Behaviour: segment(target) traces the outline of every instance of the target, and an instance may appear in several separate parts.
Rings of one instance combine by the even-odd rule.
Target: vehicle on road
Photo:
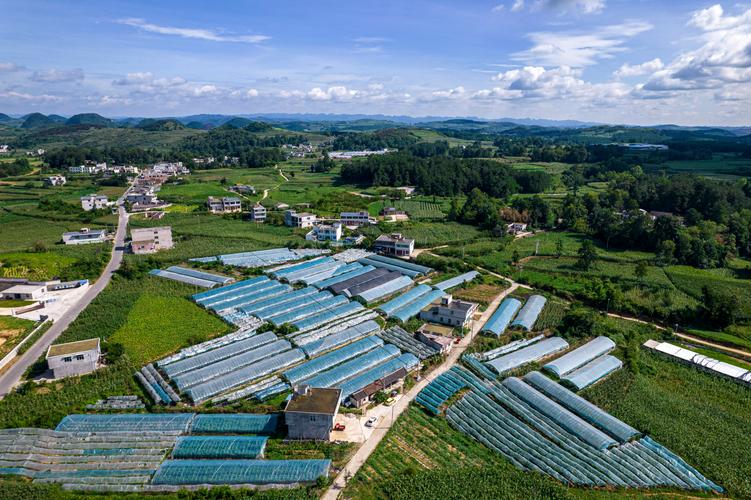
[[[373,427],[376,423],[378,421],[378,417],[374,416],[368,419],[365,424],[366,427]]]
[[[384,403],[385,406],[391,406],[395,404],[396,403],[396,399],[393,397],[389,397]]]
[[[336,423],[333,430],[336,431],[344,431],[346,427],[345,426],[345,425],[340,423]]]

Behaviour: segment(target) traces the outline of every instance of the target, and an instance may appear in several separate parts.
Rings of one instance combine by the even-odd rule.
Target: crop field
[[[42,252],[22,252],[0,253],[0,277],[11,277],[26,278],[34,280],[46,280],[58,277],[64,280],[85,278],[95,281],[109,256],[111,245],[105,244],[103,245],[89,245],[69,246],[57,245],[52,248]],[[93,265],[82,265],[87,263],[93,263]]]
[[[444,203],[439,201],[417,200],[412,199],[408,200],[404,199],[399,199],[390,201],[379,201],[371,203],[368,208],[371,215],[377,215],[385,207],[393,207],[399,210],[403,210],[408,214],[410,218],[417,219],[444,219],[446,215],[444,212]]]
[[[486,235],[485,232],[475,227],[454,222],[411,222],[388,225],[389,232],[399,232],[403,234],[407,237],[415,239],[416,247],[432,247],[440,245],[455,245],[470,241]],[[362,232],[369,235],[376,236],[381,233],[381,229],[374,227],[369,228],[363,228]]]
[[[208,196],[214,196],[218,197],[227,196],[238,196],[228,191],[218,184],[189,182],[184,184],[164,184],[158,193],[160,198],[168,202],[175,202],[187,204],[205,204]]]
[[[697,329],[690,329],[686,332],[691,335],[708,341],[746,350],[751,351],[751,339],[744,336],[736,335],[732,333]]]
[[[465,288],[460,286],[452,291],[452,295],[456,298],[479,303],[486,306],[499,294],[507,287],[492,284],[475,284]]]
[[[628,369],[619,370],[604,381],[584,391],[587,398],[610,413],[641,430],[645,431],[711,479],[727,489],[730,497],[747,498],[751,495],[751,421],[747,418],[751,411],[751,401],[746,387],[645,352],[641,352],[638,373]]]
[[[10,316],[0,316],[0,358],[4,357],[12,349],[31,332],[36,325],[36,323],[32,321]],[[5,301],[0,301],[0,306],[6,306]]]
[[[534,328],[536,330],[541,330],[554,329],[560,325],[563,318],[567,312],[568,306],[566,303],[549,299],[546,303],[543,309],[535,323]]]
[[[721,276],[715,273],[686,266],[671,266],[666,269],[667,275],[675,286],[689,295],[697,299],[701,299],[703,286],[707,286],[717,289],[721,289],[735,296],[740,300],[741,312],[741,316],[745,319],[751,319],[751,282],[747,280],[743,280]]]
[[[0,233],[0,252],[23,252],[33,247],[35,243],[40,242],[49,247],[60,241],[63,232],[81,229],[81,222],[61,221],[54,221],[40,218],[23,216],[0,211],[0,225],[2,229]]]
[[[665,170],[671,173],[689,173],[719,180],[734,180],[743,177],[748,177],[751,170],[751,160],[747,159],[739,158],[731,154],[715,154],[713,159],[709,160],[688,160],[668,161],[662,164],[652,164],[644,166],[650,170]]]
[[[638,284],[638,280],[635,274],[636,265],[624,262],[613,262],[598,260],[593,268],[588,271],[583,272],[576,267],[576,259],[567,257],[557,258],[532,258],[524,263],[523,268],[554,273],[581,275],[585,274],[589,277],[595,276],[620,281],[618,282]],[[649,285],[672,288],[671,283],[662,268],[649,266],[643,283]]]
[[[231,328],[219,319],[188,300],[189,295],[200,290],[194,286],[150,276],[145,276],[130,280],[118,276],[110,284],[79,316],[55,342],[60,343],[99,337],[103,340],[122,344],[131,360],[139,365],[166,355],[180,348],[206,340],[211,337],[230,332]]]

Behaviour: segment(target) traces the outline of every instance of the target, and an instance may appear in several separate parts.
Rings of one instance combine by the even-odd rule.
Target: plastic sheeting
[[[440,282],[433,285],[436,288],[445,291],[449,289],[460,285],[467,282],[471,281],[481,274],[476,271],[471,271],[460,275]]]
[[[342,291],[342,294],[348,297],[353,297],[361,293],[390,282],[402,276],[400,273],[392,271],[375,278],[353,286],[347,289]]]
[[[412,285],[414,280],[406,276],[399,276],[398,278],[383,284],[359,293],[355,296],[359,299],[363,301],[367,304],[381,300],[398,292]]]
[[[294,264],[270,271],[268,274],[277,278],[284,278],[289,275],[305,270],[310,269],[323,264],[335,262],[331,257],[319,257],[298,264]]]
[[[268,298],[280,295],[292,289],[289,285],[284,285],[275,281],[272,286],[266,287],[262,289],[256,289],[249,293],[237,297],[230,300],[221,302],[216,304],[212,304],[209,308],[213,310],[218,311],[235,308],[239,308]]]
[[[372,336],[357,341],[344,347],[330,352],[312,360],[291,369],[283,373],[284,377],[292,384],[296,384],[305,380],[321,372],[371,350],[384,344],[380,338]]]
[[[339,306],[348,303],[347,299],[341,296],[326,296],[322,294],[319,295],[306,297],[300,300],[305,302],[306,306],[298,308],[290,308],[290,311],[272,316],[266,319],[276,325],[293,322],[327,311],[332,310]]]
[[[510,323],[521,306],[521,302],[514,298],[505,298],[483,327],[481,331],[484,333],[489,333],[498,336],[502,335]]]
[[[615,343],[611,339],[601,336],[596,338],[552,361],[543,366],[544,369],[554,374],[560,378],[572,371],[588,363],[598,357],[608,353],[616,347]]]
[[[306,384],[312,387],[338,387],[338,384],[362,372],[400,355],[399,349],[393,345],[388,344],[379,347],[328,370],[320,373],[306,380]]]
[[[427,358],[439,354],[438,350],[416,339],[414,335],[397,326],[395,326],[378,333],[377,335],[386,341],[395,345],[403,351],[414,354],[418,359],[423,360]]]
[[[216,274],[198,270],[179,266],[171,266],[166,270],[168,271],[209,281],[224,285],[233,281],[233,278]]]
[[[352,265],[357,264],[359,267],[346,272],[318,282],[312,283],[312,285],[320,289],[323,289],[328,287],[374,270],[376,268],[372,266],[364,266],[359,263],[353,263]]]
[[[197,302],[203,302],[204,299],[211,297],[218,297],[234,290],[240,289],[244,287],[253,285],[260,282],[269,281],[269,278],[262,276],[246,280],[245,280],[221,287],[221,288],[199,293],[192,295],[192,299]]]
[[[149,272],[149,274],[159,277],[188,284],[205,288],[213,288],[219,284],[215,281],[208,280],[164,270],[154,269]]]
[[[528,299],[511,324],[512,327],[519,327],[528,331],[532,330],[533,326],[544,307],[547,300],[546,298],[540,295],[531,295]]]
[[[311,483],[316,481],[320,477],[326,477],[331,464],[331,460],[325,459],[319,460],[167,460],[159,467],[152,480],[152,484],[159,485],[191,485],[214,484],[278,484]]]
[[[304,355],[300,349],[292,349],[257,362],[221,376],[212,379],[192,387],[185,392],[194,402],[198,403],[224,392],[252,382],[268,375],[286,368],[305,359]]]
[[[176,431],[185,432],[193,416],[193,413],[170,413],[168,414],[74,414],[64,417],[56,427],[55,431],[80,432],[135,432]]]
[[[484,364],[490,367],[497,373],[501,375],[508,371],[515,369],[524,365],[544,358],[554,353],[567,349],[569,346],[567,342],[559,337],[551,337],[531,345],[497,358]]]
[[[176,445],[172,453],[172,458],[197,458],[216,459],[221,458],[254,459],[262,457],[268,437],[254,436],[187,436],[178,438]]]
[[[276,314],[284,309],[276,309],[276,308],[287,307],[292,303],[303,297],[309,296],[318,293],[318,290],[312,287],[307,287],[302,289],[291,291],[271,298],[256,302],[250,305],[240,308],[243,313],[255,315],[262,318]]]
[[[426,275],[433,271],[433,269],[429,267],[417,264],[401,259],[394,258],[376,254],[374,254],[368,257],[368,258],[375,261],[387,264],[398,266],[408,270],[415,271],[424,275]]]
[[[341,400],[344,400],[353,393],[401,368],[405,368],[409,372],[416,368],[419,364],[419,360],[413,355],[409,353],[405,353],[398,357],[385,362],[358,375],[337,386],[341,389]]]
[[[279,424],[279,415],[275,413],[265,414],[248,414],[239,413],[235,414],[197,414],[193,420],[190,430],[194,434],[275,434]]]
[[[315,315],[291,323],[301,331],[311,329],[349,315],[364,309],[361,304],[354,302],[349,302],[323,311]]]
[[[425,284],[421,284],[377,307],[377,310],[388,316],[396,310],[406,305],[431,291],[431,287]]]
[[[373,270],[363,273],[342,281],[333,284],[326,287],[334,293],[339,294],[343,293],[346,290],[353,287],[367,282],[389,273],[389,271],[385,269],[373,269]]]
[[[438,290],[433,290],[400,308],[394,311],[389,317],[397,319],[404,323],[414,316],[418,315],[421,310],[436,300],[444,296],[445,292]]]
[[[365,258],[360,259],[359,262],[365,265],[371,266],[387,271],[394,271],[412,278],[416,278],[422,275],[423,273],[413,270],[408,269],[400,265],[383,262],[372,259],[376,256],[372,254],[372,256]]]
[[[572,386],[577,390],[581,390],[598,381],[605,377],[614,371],[620,369],[623,364],[619,359],[609,355],[604,355],[575,370],[568,373],[562,378],[562,382]]]
[[[637,430],[618,419],[581,397],[549,379],[539,372],[533,371],[524,376],[524,381],[588,422],[624,443],[640,435]]]
[[[340,346],[376,332],[380,330],[380,326],[374,321],[368,320],[315,340],[302,344],[302,348],[308,356],[312,357],[326,351]]]

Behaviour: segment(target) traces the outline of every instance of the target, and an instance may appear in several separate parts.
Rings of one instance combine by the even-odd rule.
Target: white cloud
[[[463,86],[459,86],[452,89],[444,90],[438,90],[431,93],[432,97],[442,99],[458,99],[463,98],[466,94],[466,90]]]
[[[48,94],[37,95],[28,93],[9,90],[10,91],[0,91],[0,98],[4,98],[27,102],[42,102],[47,103],[61,101],[60,97]]]
[[[19,71],[24,68],[14,63],[4,62],[0,64],[0,72],[12,72]]]
[[[51,69],[43,71],[35,71],[31,76],[31,80],[36,82],[47,83],[66,82],[79,81],[84,79],[83,69],[77,68],[75,69],[67,70]]]
[[[377,44],[391,41],[391,39],[383,37],[379,37],[371,36],[373,37],[363,36],[364,37],[359,37],[352,40],[356,43],[365,44]]]
[[[503,4],[498,4],[493,7],[492,6],[491,12],[496,13],[501,12],[505,10],[505,5]]]
[[[643,88],[650,91],[660,91],[717,89],[729,84],[744,83],[751,82],[751,8],[736,16],[726,15],[719,4],[693,13],[688,25],[702,30],[699,40],[703,43],[699,48],[681,54],[660,71],[655,72]]]
[[[586,33],[580,32],[535,32],[528,35],[534,44],[530,49],[512,54],[513,59],[530,63],[548,66],[554,66],[561,65],[575,67],[581,67],[596,64],[599,60],[612,58],[617,54],[628,50],[624,45],[627,40],[639,34],[652,29],[653,25],[640,21],[628,21],[618,25],[609,25]]]
[[[358,96],[358,91],[350,89],[344,86],[332,86],[324,90],[319,87],[314,88],[307,92],[306,96],[309,100],[316,101],[343,101],[351,99]]]
[[[527,5],[524,0],[515,0],[511,10],[513,12],[518,12],[524,10],[525,6],[529,5],[529,11],[537,11],[545,9],[557,11],[563,14],[572,13],[594,14],[602,12],[606,5],[606,0],[536,0]]]
[[[513,6],[512,4],[511,11],[514,12],[518,12],[522,10],[524,8],[525,4],[524,0],[515,0]]]
[[[183,28],[166,26],[162,26],[146,22],[145,20],[137,18],[127,18],[116,21],[121,24],[134,27],[147,32],[193,39],[219,42],[260,43],[271,38],[265,35],[237,35],[223,34],[213,30],[196,28]]]
[[[612,74],[617,78],[626,78],[645,75],[649,74],[650,75],[657,71],[662,69],[665,66],[659,58],[636,65],[624,64]]]

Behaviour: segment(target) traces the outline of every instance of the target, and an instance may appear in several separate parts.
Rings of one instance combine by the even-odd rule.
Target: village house
[[[313,227],[316,222],[317,218],[315,214],[304,212],[299,213],[295,210],[286,210],[284,216],[285,224],[290,227],[308,228]]]
[[[103,243],[106,239],[107,234],[105,229],[96,230],[92,230],[88,228],[83,228],[79,231],[65,232],[62,236],[62,240],[65,245],[75,245],[95,243]]]
[[[341,390],[337,388],[315,388],[305,385],[301,385],[296,387],[284,410],[284,416],[287,427],[287,439],[329,441],[330,433],[334,426],[334,421],[339,409]]]
[[[131,229],[131,251],[135,254],[147,254],[154,253],[160,250],[165,250],[173,247],[172,235],[170,226],[162,226],[160,227]]]
[[[105,209],[109,204],[108,198],[103,195],[89,194],[91,195],[83,196],[80,199],[83,210],[88,211]]]
[[[96,368],[97,363],[101,354],[100,343],[100,338],[79,341],[52,345],[48,349],[46,356],[48,366],[53,372],[55,379],[71,376],[81,375],[93,372]]]
[[[217,197],[209,196],[207,200],[207,204],[209,212],[214,214],[233,213],[241,212],[242,208],[241,200],[236,197]]]
[[[439,299],[423,309],[420,313],[420,319],[424,321],[428,321],[450,326],[464,328],[468,327],[474,313],[478,309],[478,304],[454,299],[450,294]]]
[[[59,175],[53,175],[44,179],[44,184],[51,186],[61,186],[66,184],[67,180],[65,176]]]
[[[262,205],[257,203],[250,209],[250,220],[256,222],[262,223],[266,221],[267,213],[267,209]]]
[[[415,239],[405,238],[401,233],[393,233],[389,235],[381,235],[375,240],[374,247],[375,251],[382,254],[404,257],[410,257],[414,250],[415,243]]]

